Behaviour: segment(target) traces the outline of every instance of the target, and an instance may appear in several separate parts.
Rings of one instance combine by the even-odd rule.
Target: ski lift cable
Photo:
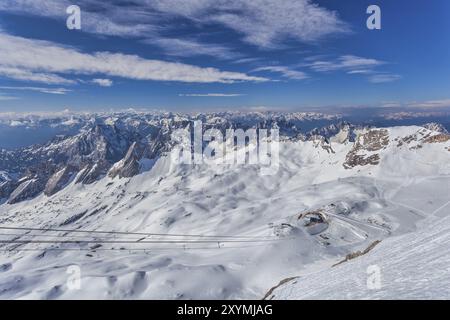
[[[209,235],[187,234],[154,233],[136,232],[112,231],[89,230],[71,229],[45,228],[40,228],[18,227],[8,227],[0,226],[0,230],[22,230],[31,231],[54,232],[82,233],[101,234],[128,235],[152,236],[173,237],[182,237],[205,238],[210,238],[214,239],[221,238],[226,238],[259,239],[263,238],[268,239],[275,238],[272,236],[247,236],[225,235]]]
[[[185,250],[218,250],[217,246],[212,246],[208,247],[166,247],[144,248],[98,248],[94,249],[86,248],[35,248],[13,249],[0,249],[0,252],[31,252],[54,251],[61,251],[90,252],[92,253],[110,251],[119,251],[123,252],[127,251],[146,252],[156,251]],[[267,245],[253,245],[231,246],[222,246],[221,249],[241,249],[248,248],[263,247]]]
[[[188,243],[218,243],[216,242],[225,243],[248,243],[271,242],[276,242],[288,240],[288,238],[283,239],[256,239],[252,240],[248,239],[246,240],[226,239],[218,241],[216,240],[146,240],[142,241],[130,240],[69,240],[8,240],[0,240],[0,244],[20,244],[43,243],[73,244],[95,243],[102,244],[102,243],[121,244],[138,244],[161,243],[181,243],[179,244]]]

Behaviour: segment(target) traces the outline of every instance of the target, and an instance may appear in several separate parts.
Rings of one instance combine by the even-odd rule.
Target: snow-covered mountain
[[[7,174],[18,177],[0,186],[0,198],[8,198],[9,204],[32,198],[43,192],[50,195],[59,191],[79,172],[84,172],[76,181],[87,184],[92,183],[106,174],[117,162],[133,152],[135,159],[134,168],[129,168],[128,176],[137,174],[139,170],[138,160],[153,160],[172,148],[170,136],[174,130],[188,126],[194,121],[200,120],[205,124],[204,129],[217,128],[223,132],[230,128],[270,128],[276,123],[284,137],[296,137],[313,126],[325,124],[339,119],[335,116],[316,113],[219,113],[188,115],[168,113],[125,113],[87,115],[83,114],[76,118],[72,115],[60,118],[38,120],[33,117],[26,119],[12,120],[8,118],[7,123],[17,123],[38,128],[42,125],[47,126],[49,121],[55,127],[77,124],[80,128],[78,134],[58,136],[43,144],[33,145],[13,150],[0,150],[0,167]],[[331,135],[339,131],[339,123],[315,130],[324,136]]]
[[[158,299],[237,298],[269,298],[301,298],[303,289],[322,288],[310,292],[325,296],[327,285],[338,295],[340,288],[360,290],[354,297],[428,297],[428,293],[411,295],[403,286],[385,286],[375,293],[347,283],[345,277],[362,280],[366,275],[366,261],[373,253],[382,267],[397,255],[396,267],[384,268],[382,276],[395,282],[395,273],[401,279],[427,279],[429,273],[423,270],[445,266],[446,256],[440,260],[438,253],[448,251],[447,233],[449,226],[450,136],[435,125],[379,128],[359,127],[322,114],[223,113],[191,115],[165,114],[112,114],[86,118],[78,134],[53,139],[49,142],[12,151],[1,151],[0,188],[4,202],[0,207],[1,252],[0,257],[0,298],[154,298]],[[203,120],[206,128],[269,128],[275,125],[281,129],[279,168],[275,175],[260,175],[260,164],[224,165],[209,163],[191,165],[172,162],[172,154],[177,150],[169,135],[175,129],[184,128],[197,119]],[[448,271],[438,270],[424,287],[429,289],[433,298],[449,298],[448,294],[438,281],[448,281]],[[414,243],[416,256],[422,247],[430,252],[421,257],[422,268],[413,269],[415,255],[399,245],[403,241]],[[80,266],[81,289],[68,287],[68,267]],[[300,276],[273,290],[268,291],[282,280]],[[339,275],[334,282],[329,280],[333,274]],[[295,287],[307,277],[304,286]],[[361,268],[352,267],[361,261]]]

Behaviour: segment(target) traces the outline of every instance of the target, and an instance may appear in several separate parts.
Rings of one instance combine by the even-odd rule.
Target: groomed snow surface
[[[396,138],[414,134],[422,128],[412,126],[388,129],[390,145],[379,151],[380,163],[345,169],[343,165],[353,143],[332,143],[333,153],[312,141],[282,142],[280,148],[280,168],[275,176],[262,176],[258,165],[229,166],[205,165],[181,165],[170,162],[170,155],[159,158],[150,170],[129,179],[113,179],[106,177],[91,185],[72,184],[50,197],[41,195],[34,199],[12,205],[0,205],[0,227],[45,228],[128,232],[129,234],[100,234],[51,231],[2,229],[0,261],[0,299],[260,299],[283,279],[297,277],[275,289],[268,298],[285,299],[322,298],[326,299],[413,298],[450,299],[450,219],[449,210],[450,155],[448,142],[423,144],[419,149],[407,144],[399,146]],[[375,289],[368,289],[368,266],[379,266],[382,286]],[[349,253],[364,250],[377,239],[382,241],[366,254],[333,267]],[[78,266],[81,273],[81,288],[74,288],[68,284],[73,277],[72,266]],[[324,218],[319,228],[305,217]],[[131,232],[162,234],[150,236],[136,235]],[[208,241],[192,243],[192,239]]]
[[[386,239],[367,254],[334,267],[329,266],[294,279],[277,288],[268,298],[273,299],[449,299],[450,292],[450,216],[429,219],[426,226],[406,235]]]

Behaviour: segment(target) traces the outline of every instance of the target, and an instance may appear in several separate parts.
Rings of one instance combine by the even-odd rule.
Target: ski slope
[[[447,207],[440,212],[445,213],[444,217],[437,216],[427,219],[427,225],[421,227],[415,232],[386,239],[367,254],[334,267],[330,265],[310,273],[299,276],[276,289],[268,298],[273,299],[448,299],[450,295],[450,218],[448,214],[449,208]],[[379,269],[379,285],[374,285],[373,279],[377,274]]]

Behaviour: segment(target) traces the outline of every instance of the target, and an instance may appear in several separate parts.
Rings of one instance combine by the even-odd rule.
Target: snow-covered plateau
[[[322,117],[306,120],[298,116],[274,120],[281,128],[279,168],[275,175],[260,175],[260,165],[179,164],[172,161],[173,145],[168,138],[173,126],[184,127],[190,119],[162,118],[141,120],[107,117],[100,125],[87,119],[77,134],[57,137],[46,144],[25,147],[17,151],[5,150],[0,152],[0,271],[0,299],[354,299],[450,298],[450,136],[438,126],[405,126],[382,128],[355,127],[344,123],[303,133],[295,127],[306,121],[324,121]],[[210,117],[204,123],[223,129],[237,123],[234,118]]]

